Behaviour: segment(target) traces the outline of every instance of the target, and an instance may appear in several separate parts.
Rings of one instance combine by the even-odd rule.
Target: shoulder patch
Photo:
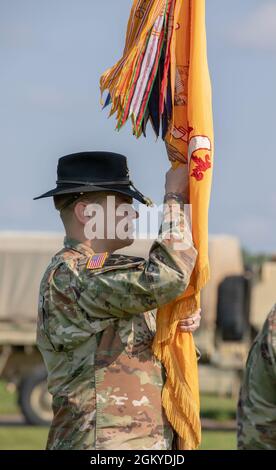
[[[102,268],[104,264],[106,259],[108,256],[108,252],[103,252],[105,253],[97,253],[93,255],[89,258],[87,263],[86,266],[87,269],[92,270]]]
[[[106,258],[102,265],[96,266],[94,265],[98,263],[97,259],[96,262],[92,260],[93,256],[89,258],[86,258],[86,263],[85,265],[86,269],[82,270],[89,275],[100,274],[109,271],[124,268],[130,268],[141,264],[145,262],[144,258],[137,257],[124,255],[120,254],[109,254]]]

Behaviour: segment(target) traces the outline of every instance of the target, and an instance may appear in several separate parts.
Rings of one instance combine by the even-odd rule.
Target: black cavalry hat
[[[64,156],[59,159],[57,169],[57,187],[39,196],[34,198],[34,200],[57,195],[70,194],[99,191],[110,191],[119,193],[130,196],[145,204],[150,205],[152,204],[151,200],[145,196],[135,188],[132,182],[129,178],[129,171],[127,165],[127,159],[123,155],[111,152],[101,152],[96,151],[92,152],[84,152],[76,153]]]

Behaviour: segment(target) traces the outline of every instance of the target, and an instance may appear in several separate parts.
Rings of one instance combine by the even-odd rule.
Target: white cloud
[[[276,1],[265,1],[245,19],[241,19],[240,23],[235,26],[235,30],[230,33],[231,42],[234,42],[237,46],[265,50],[272,50],[276,49]]]

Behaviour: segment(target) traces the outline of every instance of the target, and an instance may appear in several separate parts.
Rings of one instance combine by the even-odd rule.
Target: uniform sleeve
[[[188,285],[197,257],[197,252],[193,244],[189,217],[183,207],[173,201],[167,202],[158,238],[152,245],[148,259],[135,266],[112,270],[93,276],[85,289],[81,292],[78,302],[81,308],[85,310],[88,315],[100,309],[107,311],[112,315],[119,318],[148,311],[168,303],[184,292]]]
[[[255,340],[250,350],[240,394],[238,409],[238,447],[242,450],[269,450],[276,449],[276,304],[269,315],[261,331]]]

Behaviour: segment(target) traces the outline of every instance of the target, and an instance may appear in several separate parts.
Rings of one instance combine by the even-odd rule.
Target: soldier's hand
[[[177,329],[182,332],[188,332],[192,333],[198,329],[200,325],[201,317],[201,309],[199,309],[192,315],[184,319],[179,321]]]
[[[177,193],[181,194],[186,198],[188,198],[189,177],[188,176],[188,165],[186,164],[184,165],[180,165],[178,168],[174,169],[171,168],[166,174],[166,179],[165,190],[166,194],[169,193]]]

